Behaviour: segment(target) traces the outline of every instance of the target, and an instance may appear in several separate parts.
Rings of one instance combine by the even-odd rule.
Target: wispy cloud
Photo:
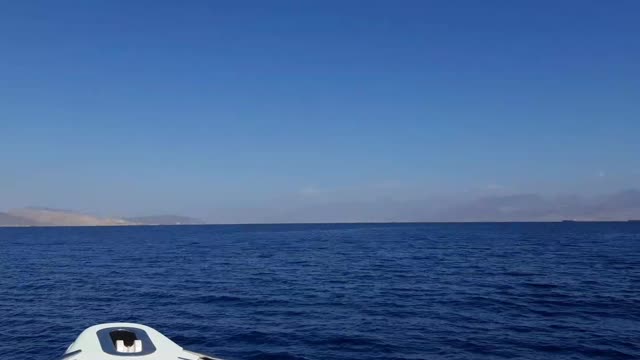
[[[316,196],[320,194],[325,193],[326,191],[316,186],[305,186],[299,190],[299,194],[303,196]]]

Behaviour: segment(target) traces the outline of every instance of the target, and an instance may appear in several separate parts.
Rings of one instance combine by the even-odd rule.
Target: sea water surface
[[[186,348],[230,359],[640,359],[640,223],[515,223],[511,224],[364,224],[33,228],[0,228],[0,358],[14,360],[57,359],[83,329],[97,323],[120,321],[140,322],[156,328]]]

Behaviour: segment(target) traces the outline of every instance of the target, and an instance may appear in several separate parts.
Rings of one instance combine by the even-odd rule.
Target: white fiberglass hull
[[[61,359],[68,360],[125,360],[129,359],[146,360],[222,360],[217,358],[196,353],[184,349],[154,329],[144,325],[131,323],[109,323],[93,326],[83,331],[78,337],[68,348]]]

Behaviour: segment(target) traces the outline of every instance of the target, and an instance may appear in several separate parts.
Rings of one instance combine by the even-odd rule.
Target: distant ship
[[[187,360],[221,360],[221,359],[189,351],[184,349],[154,329],[144,325],[129,323],[109,323],[93,326],[83,331],[78,337],[68,348],[61,359],[68,360],[111,360],[115,359],[162,360],[176,359]]]

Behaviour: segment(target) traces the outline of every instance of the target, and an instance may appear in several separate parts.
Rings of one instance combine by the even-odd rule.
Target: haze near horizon
[[[591,1],[435,1],[215,2],[125,1],[49,2],[31,1],[0,4],[0,55],[0,211],[39,205],[117,218],[170,214],[190,216],[209,222],[434,221],[502,221],[578,219],[617,220],[640,218],[640,110],[640,59],[638,1],[599,2]]]

